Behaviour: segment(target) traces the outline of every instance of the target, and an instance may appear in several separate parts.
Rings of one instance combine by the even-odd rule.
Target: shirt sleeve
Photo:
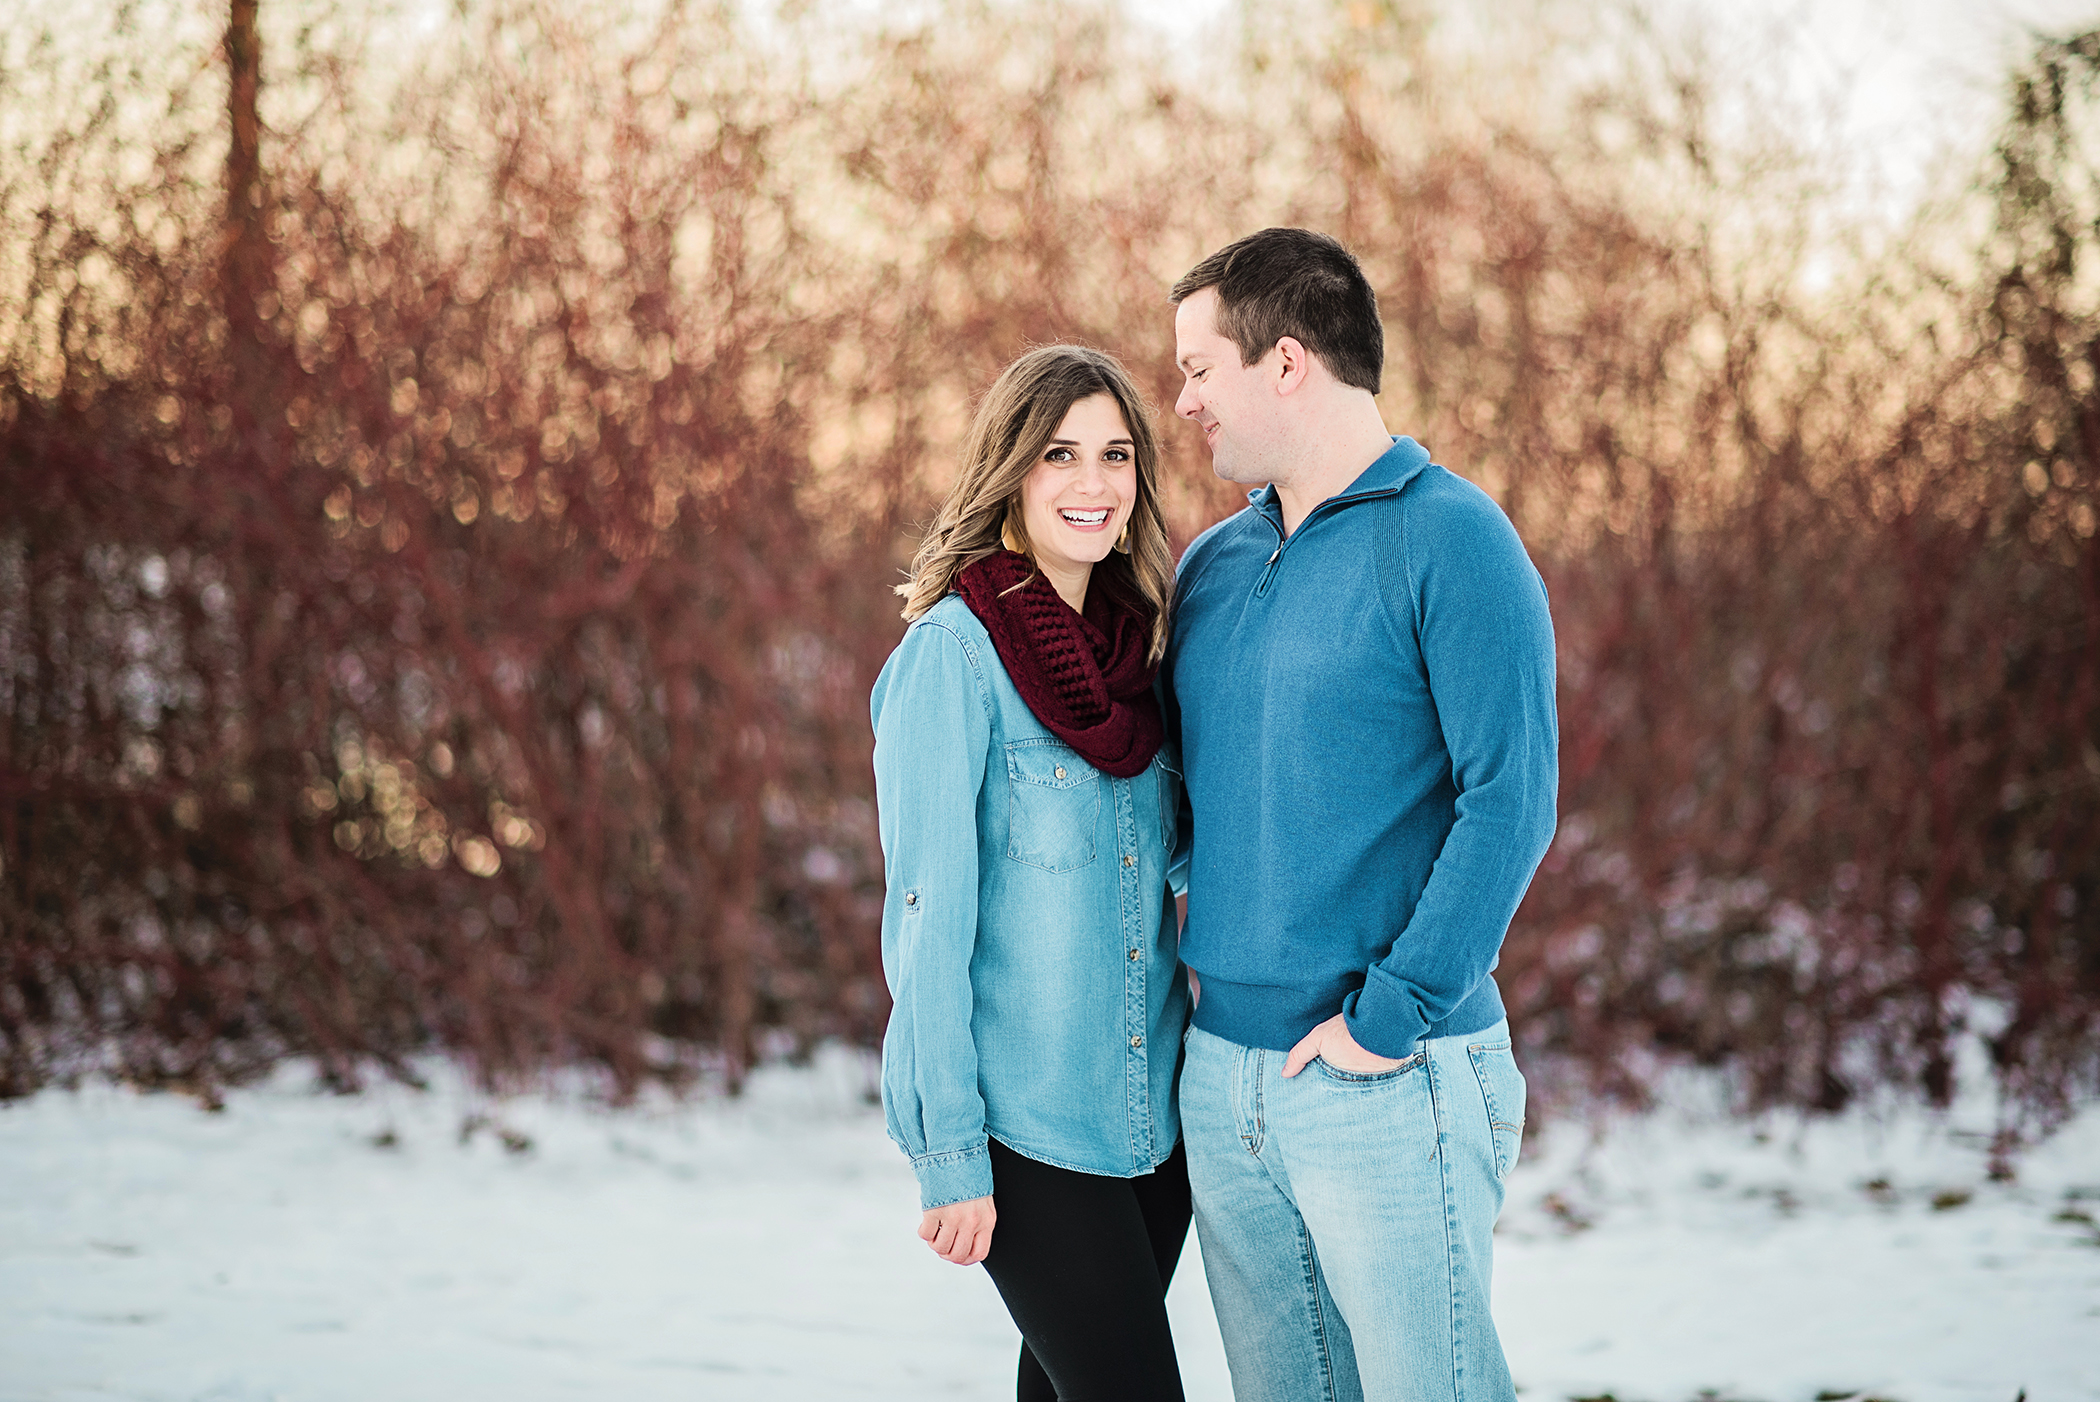
[[[971,1025],[974,1001],[969,972],[977,934],[979,844],[976,819],[990,741],[988,695],[962,639],[946,627],[923,623],[910,629],[879,677],[871,700],[878,821],[887,884],[882,925],[882,960],[893,1003],[883,1047],[882,1089],[888,1133],[910,1157],[925,1209],[991,1194],[985,1115]]]
[[[1417,904],[1386,956],[1368,969],[1365,985],[1343,1004],[1352,1038],[1375,1055],[1405,1057],[1425,1033],[1472,995],[1496,964],[1506,930],[1556,829],[1557,737],[1554,642],[1546,589],[1508,518],[1483,494],[1473,493],[1454,504],[1440,519],[1409,528],[1404,551],[1414,617],[1392,620],[1416,634],[1450,760],[1456,816]]]

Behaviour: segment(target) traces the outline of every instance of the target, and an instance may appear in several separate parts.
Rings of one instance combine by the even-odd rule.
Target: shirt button
[[[904,898],[904,904],[907,906],[915,906],[919,898],[915,892],[913,893],[907,893]]]
[[[1131,962],[1137,962],[1141,957],[1142,950],[1134,948],[1128,951],[1128,957]]]
[[[1125,853],[1123,857],[1123,865],[1126,867],[1132,867],[1136,865],[1136,859],[1134,854]]]
[[[1133,1035],[1130,1040],[1130,1044],[1133,1049],[1142,1047],[1143,1043],[1143,1039],[1142,1035]]]
[[[1057,766],[1054,772],[1056,778],[1063,781],[1067,776],[1067,772],[1066,768],[1062,766]]]

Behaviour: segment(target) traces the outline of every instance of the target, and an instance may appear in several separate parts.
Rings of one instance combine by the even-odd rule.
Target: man
[[[1554,831],[1557,775],[1552,634],[1544,586],[1509,521],[1486,495],[1386,429],[1376,402],[1384,353],[1375,295],[1354,258],[1334,239],[1302,229],[1265,229],[1209,256],[1172,288],[1178,359],[1186,380],[1175,411],[1202,427],[1219,477],[1251,487],[1248,507],[1197,538],[1181,561],[1172,638],[1163,669],[1169,733],[1181,746],[1192,824],[1182,853],[1189,901],[1181,949],[1198,994],[1180,1091],[1198,1233],[1239,1402],[1306,1399],[1511,1400],[1514,1390],[1490,1312],[1491,1232],[1521,1135],[1524,1093],[1492,971],[1508,924]]]

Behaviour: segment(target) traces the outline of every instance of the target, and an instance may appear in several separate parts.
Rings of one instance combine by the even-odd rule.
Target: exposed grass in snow
[[[810,1068],[762,1071],[743,1098],[611,1109],[569,1092],[486,1100],[440,1069],[426,1094],[391,1087],[348,1099],[313,1093],[299,1072],[229,1096],[223,1113],[105,1085],[0,1107],[0,1402],[404,1402],[494,1399],[1010,1398],[1014,1334],[983,1272],[945,1266],[918,1243],[911,1177],[864,1097],[868,1073],[856,1057],[835,1051]],[[1499,1240],[1496,1310],[1525,1399],[1806,1402],[1842,1393],[1914,1402],[2100,1399],[2100,1113],[2089,1110],[2023,1161],[2017,1184],[1988,1183],[1980,1123],[1913,1113],[1750,1125],[1676,1108],[1612,1124],[1601,1140],[1571,1124],[1526,1147]],[[1193,1242],[1171,1301],[1192,1400],[1230,1396]]]

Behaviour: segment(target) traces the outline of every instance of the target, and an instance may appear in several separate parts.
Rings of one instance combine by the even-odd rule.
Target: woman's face
[[[1091,567],[1109,554],[1125,527],[1138,495],[1134,445],[1117,401],[1105,392],[1074,402],[1022,487],[1023,522],[1036,562],[1067,602],[1081,608]]]

